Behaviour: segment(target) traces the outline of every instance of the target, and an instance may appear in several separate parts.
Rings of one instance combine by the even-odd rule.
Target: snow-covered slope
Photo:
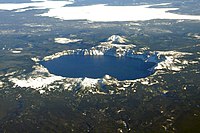
[[[125,43],[127,40],[125,38],[118,35],[113,35],[107,39],[107,41],[111,41],[113,43]]]
[[[105,42],[101,42],[99,46],[93,47],[89,49],[81,49],[71,50],[67,50],[50,55],[43,58],[42,60],[46,61],[54,59],[60,57],[64,55],[106,55],[118,57],[127,57],[136,58],[149,62],[153,62],[157,63],[161,60],[159,54],[158,56],[157,52],[146,51],[146,48],[142,49],[138,49],[135,45],[131,44],[125,44],[125,39],[124,38],[120,36],[113,35],[107,39],[109,41]],[[120,44],[123,42],[124,44]]]

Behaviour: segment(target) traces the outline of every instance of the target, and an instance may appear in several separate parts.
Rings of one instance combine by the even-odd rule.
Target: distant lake
[[[65,77],[74,78],[88,77],[89,78],[101,78],[107,74],[118,79],[119,80],[127,80],[136,79],[144,77],[146,77],[152,74],[152,72],[148,71],[148,67],[149,68],[153,67],[156,64],[154,63],[145,62],[139,59],[130,58],[126,57],[121,57],[119,58],[111,56],[85,56],[79,55],[81,56],[75,55],[66,55],[68,56],[63,56],[52,60],[46,61],[42,61],[41,64],[48,69],[50,73],[61,76]]]

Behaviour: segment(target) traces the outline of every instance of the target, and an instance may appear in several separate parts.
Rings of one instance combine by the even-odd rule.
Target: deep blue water
[[[114,57],[110,56],[90,56],[66,55],[68,56],[63,56],[59,58],[48,61],[42,61],[41,64],[48,69],[50,73],[61,76],[65,77],[76,78],[84,77],[93,78],[101,78],[107,74],[118,79],[119,80],[126,80],[135,79],[143,77],[147,77],[153,73],[147,70],[147,69],[152,67],[156,64],[154,63],[150,63],[142,61],[142,60],[125,57],[119,58]]]

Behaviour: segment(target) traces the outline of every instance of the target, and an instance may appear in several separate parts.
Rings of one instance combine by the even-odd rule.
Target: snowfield
[[[54,39],[55,43],[64,44],[73,43],[83,41],[80,39],[76,39],[62,38],[56,38]]]
[[[39,14],[35,14],[38,16],[44,16],[56,18],[64,20],[86,20],[94,22],[103,22],[124,21],[143,21],[155,19],[177,19],[182,20],[186,19],[193,20],[200,20],[200,16],[194,15],[184,15],[172,13],[168,12],[171,11],[177,10],[180,8],[154,8],[151,6],[157,6],[168,5],[171,3],[165,3],[150,5],[128,6],[111,6],[103,4],[84,6],[73,6],[74,1],[72,0],[62,1],[56,0],[58,1],[42,0],[32,0],[32,2],[30,3],[23,3],[9,4],[11,3],[0,4],[0,10],[7,10],[17,12],[23,12],[35,9],[47,9],[49,10],[45,13]],[[72,5],[70,6],[65,6],[67,5]]]

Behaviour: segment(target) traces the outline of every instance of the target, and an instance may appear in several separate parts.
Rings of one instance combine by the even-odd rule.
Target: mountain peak
[[[109,41],[116,43],[125,43],[127,40],[125,38],[118,35],[113,35],[111,36],[106,40]]]

